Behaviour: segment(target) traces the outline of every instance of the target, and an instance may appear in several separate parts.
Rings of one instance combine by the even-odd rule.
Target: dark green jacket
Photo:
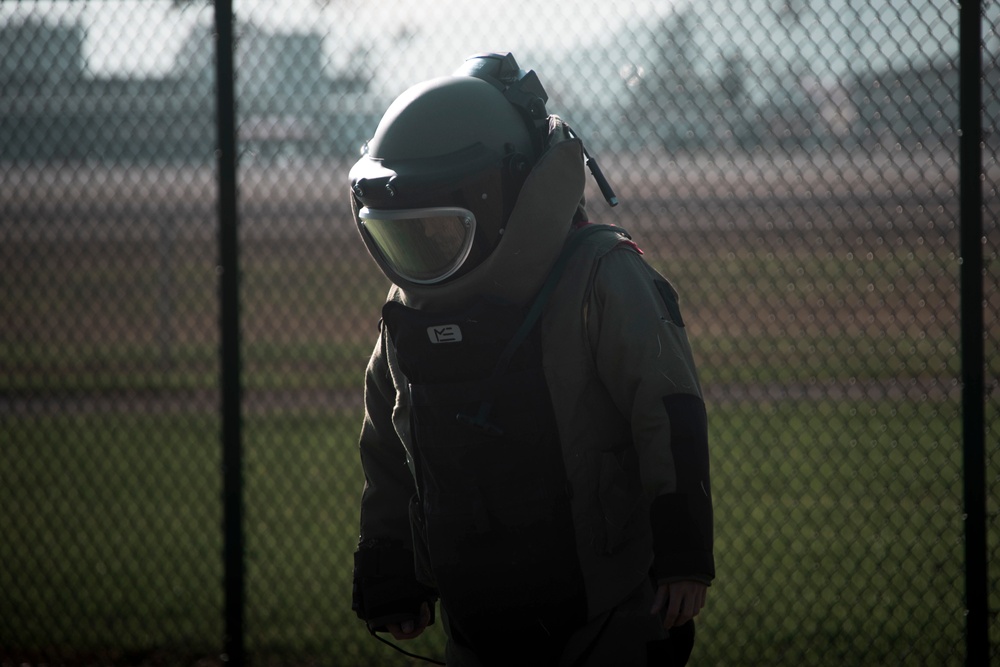
[[[714,577],[707,424],[701,391],[674,288],[647,264],[624,233],[591,234],[573,254],[545,308],[541,321],[544,372],[557,422],[563,461],[572,494],[572,515],[578,561],[585,583],[589,619],[620,603],[647,576],[656,580],[695,579],[710,582]],[[383,329],[367,369],[365,399],[366,413],[359,446],[366,480],[362,501],[359,554],[364,565],[356,569],[356,600],[380,577],[400,591],[400,598],[433,597],[433,588],[417,583],[415,572],[425,570],[420,557],[412,564],[413,553],[423,553],[427,545],[413,544],[409,508],[415,490],[408,379],[402,375],[391,340]],[[392,607],[392,592],[378,594],[380,612]],[[388,298],[406,303],[406,294],[394,287]]]

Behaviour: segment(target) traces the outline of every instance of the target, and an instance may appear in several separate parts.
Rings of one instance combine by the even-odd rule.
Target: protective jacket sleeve
[[[361,503],[360,539],[355,559],[352,609],[375,630],[381,630],[387,624],[418,615],[422,602],[434,603],[436,591],[418,581],[415,572],[412,537],[409,518],[410,499],[416,493],[406,450],[395,431],[392,417],[396,400],[394,387],[385,353],[386,336],[384,331],[367,366],[365,388],[365,415],[359,444],[365,482]]]
[[[646,263],[634,248],[624,243],[602,257],[593,277],[593,287],[588,304],[587,327],[599,374],[622,415],[630,422],[652,531],[654,552],[653,575],[660,582],[687,578],[710,582],[714,577],[712,501],[709,480],[708,433],[706,411],[676,292],[670,283]]]

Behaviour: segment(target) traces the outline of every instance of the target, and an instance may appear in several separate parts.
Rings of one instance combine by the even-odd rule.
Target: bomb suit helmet
[[[563,244],[574,220],[584,220],[584,152],[582,143],[562,120],[546,111],[547,94],[533,71],[520,69],[511,54],[482,54],[471,57],[451,76],[434,79],[409,88],[391,104],[349,175],[355,224],[372,257],[395,286],[393,298],[418,309],[459,307],[471,299],[487,297],[511,303],[525,303],[540,287]]]
[[[407,90],[390,105],[350,176],[356,223],[367,248],[385,274],[397,284],[433,285],[458,277],[476,267],[493,252],[502,237],[518,194],[541,148],[541,136],[514,105],[508,102],[501,88],[482,77],[459,74],[423,82]],[[544,118],[544,101],[540,103]]]

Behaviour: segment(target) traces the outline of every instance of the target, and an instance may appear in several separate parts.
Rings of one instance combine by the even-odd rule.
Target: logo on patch
[[[435,344],[460,342],[462,339],[462,333],[460,327],[454,324],[445,324],[447,325],[432,326],[427,328],[427,333],[431,343]]]

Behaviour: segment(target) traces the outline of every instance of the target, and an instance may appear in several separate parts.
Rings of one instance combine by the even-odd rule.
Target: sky
[[[466,55],[480,51],[496,51],[564,53],[598,39],[639,16],[668,10],[675,0],[632,0],[626,4],[599,0],[578,0],[559,2],[532,0],[479,1],[475,0],[240,0],[232,2],[237,17],[270,29],[284,31],[316,31],[329,35],[327,46],[332,68],[348,68],[358,53],[369,48],[387,56],[387,63],[397,58],[400,69],[424,68],[434,75],[450,73]],[[159,75],[168,72],[178,49],[193,29],[211,30],[212,6],[197,0],[180,10],[168,0],[5,0],[0,3],[0,21],[32,17],[80,23],[86,30],[85,53],[90,70],[97,74]],[[422,63],[413,63],[414,53],[419,53]]]
[[[658,25],[657,19],[671,14],[675,7],[701,4],[699,53],[707,63],[718,63],[720,54],[735,43],[721,47],[717,40],[736,35],[742,46],[757,42],[757,67],[772,70],[796,62],[818,79],[841,76],[843,70],[894,55],[908,61],[918,51],[948,55],[940,46],[955,47],[957,9],[954,0],[875,0],[862,4],[839,0],[809,3],[804,0],[732,0],[723,6],[706,0],[232,0],[237,19],[276,32],[317,32],[326,36],[327,75],[362,73],[370,80],[370,89],[390,100],[412,83],[453,72],[467,56],[480,51],[513,51],[522,67],[536,69],[552,100],[567,99],[590,105],[611,104],[621,91],[611,90],[624,79],[620,70],[643,60],[645,45],[630,28]],[[85,30],[85,58],[94,75],[161,76],[170,72],[180,47],[194,33],[210,38],[214,8],[204,0],[0,0],[0,22],[33,17],[79,23]],[[777,39],[772,14],[809,6],[812,17],[782,41]],[[1000,2],[986,8],[995,26],[1000,24]],[[996,29],[984,35],[998,53]],[[586,94],[594,89],[606,93],[598,99]],[[757,21],[745,20],[741,13],[751,13]]]

